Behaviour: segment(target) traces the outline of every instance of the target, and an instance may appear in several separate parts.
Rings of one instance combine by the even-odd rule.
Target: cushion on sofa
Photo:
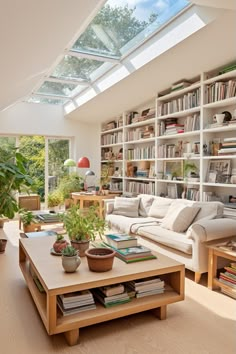
[[[187,229],[192,223],[197,214],[200,210],[200,207],[192,206],[187,206],[177,201],[171,204],[165,217],[164,217],[160,226],[166,229],[172,230],[176,232],[185,232]]]
[[[222,218],[223,216],[224,208],[224,204],[220,202],[214,201],[212,202],[194,202],[194,207],[200,207],[201,209],[194,219],[193,222],[194,223],[199,220],[201,219],[205,219],[209,220],[217,218]]]
[[[153,217],[160,218],[164,218],[170,206],[173,201],[173,199],[160,197],[155,197],[149,211],[148,216]]]
[[[151,206],[153,202],[154,198],[154,197],[150,195],[140,194],[138,197],[140,198],[139,211],[139,215],[143,217],[147,217]]]
[[[113,214],[117,215],[121,215],[129,217],[138,217],[139,215],[139,211],[138,213],[139,208],[140,198],[131,198],[115,197],[114,204]]]

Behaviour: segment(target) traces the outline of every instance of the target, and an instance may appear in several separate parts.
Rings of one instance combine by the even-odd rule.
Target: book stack
[[[42,213],[43,214],[37,214],[37,218],[45,223],[49,223],[58,222],[60,221],[60,218],[58,214],[54,213],[50,213],[46,214]]]
[[[116,251],[116,256],[120,259],[127,263],[129,263],[146,260],[153,259],[157,258],[152,253],[150,249],[144,246],[140,245],[138,245],[137,240],[135,237],[130,236],[126,234],[107,234],[106,236],[105,234],[107,242],[103,243],[106,248],[108,246],[112,248]]]
[[[144,297],[146,296],[164,293],[164,288],[165,284],[164,281],[157,277],[153,277],[151,278],[134,280],[126,283],[127,287],[128,287],[135,291],[135,297],[138,298]]]
[[[187,81],[188,80],[183,80],[183,81],[175,83],[171,86],[171,92],[182,89],[191,85],[191,82]]]
[[[114,306],[129,302],[130,298],[123,284],[117,284],[113,285],[96,288],[92,290],[95,298],[104,305],[104,307],[108,308]]]
[[[184,133],[184,124],[181,124],[175,123],[173,124],[167,124],[166,126],[165,135],[171,135],[175,134]]]
[[[231,137],[233,138],[225,138],[221,146],[220,150],[218,150],[218,155],[236,155],[236,137]]]
[[[236,299],[236,263],[231,263],[230,266],[223,268],[226,270],[223,274],[223,272],[220,273],[219,280],[222,284],[227,285],[227,287],[222,287],[221,290],[224,293]]]
[[[94,301],[93,294],[89,291],[91,290],[81,290],[83,291],[78,291],[76,292],[59,295],[57,297],[57,304],[59,308],[63,315],[64,316],[73,314],[92,309],[96,309],[96,306]]]

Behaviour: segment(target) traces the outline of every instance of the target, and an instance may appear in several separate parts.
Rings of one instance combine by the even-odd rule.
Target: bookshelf
[[[236,175],[236,70],[224,72],[223,68],[216,68],[211,71],[202,73],[181,83],[179,90],[174,86],[158,93],[157,97],[131,112],[124,112],[117,120],[114,128],[103,131],[107,123],[103,124],[101,134],[101,150],[102,164],[104,163],[103,154],[105,147],[111,150],[110,154],[114,162],[114,167],[118,167],[119,171],[120,191],[129,195],[136,195],[140,193],[169,196],[182,197],[189,199],[204,201],[217,200],[228,203],[228,196],[235,194],[236,178],[230,178]],[[109,146],[104,144],[104,135],[119,134],[120,140],[111,141]],[[217,123],[214,115],[224,113],[225,115],[224,123]],[[190,165],[195,165],[194,172],[185,168]],[[113,189],[115,176],[111,176],[111,185]],[[122,151],[119,161],[117,161],[117,154]]]

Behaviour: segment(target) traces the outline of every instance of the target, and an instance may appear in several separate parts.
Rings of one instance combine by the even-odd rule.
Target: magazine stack
[[[91,290],[81,290],[83,291],[78,291],[76,292],[59,295],[57,297],[57,304],[59,308],[64,316],[69,315],[88,310],[92,309],[96,309],[95,300],[94,302],[93,294],[89,291]]]
[[[123,284],[115,284],[115,285],[100,287],[92,290],[95,298],[100,302],[107,308],[125,303],[130,301],[130,298]]]
[[[135,296],[136,298],[140,298],[146,296],[164,293],[164,288],[165,284],[164,281],[157,277],[152,277],[154,278],[140,279],[134,280],[126,283],[127,287],[135,291]]]

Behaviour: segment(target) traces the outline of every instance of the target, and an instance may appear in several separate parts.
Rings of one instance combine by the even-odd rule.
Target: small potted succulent
[[[69,244],[65,239],[63,235],[59,234],[56,236],[56,240],[53,245],[53,248],[56,253],[60,253],[61,255],[62,250],[67,247],[68,243]]]
[[[79,256],[78,257],[78,252],[73,246],[69,245],[68,245],[64,248],[63,248],[61,252],[62,256],[62,265],[65,271],[66,272],[71,273],[76,271],[76,270],[79,266],[81,262],[81,260]]]

